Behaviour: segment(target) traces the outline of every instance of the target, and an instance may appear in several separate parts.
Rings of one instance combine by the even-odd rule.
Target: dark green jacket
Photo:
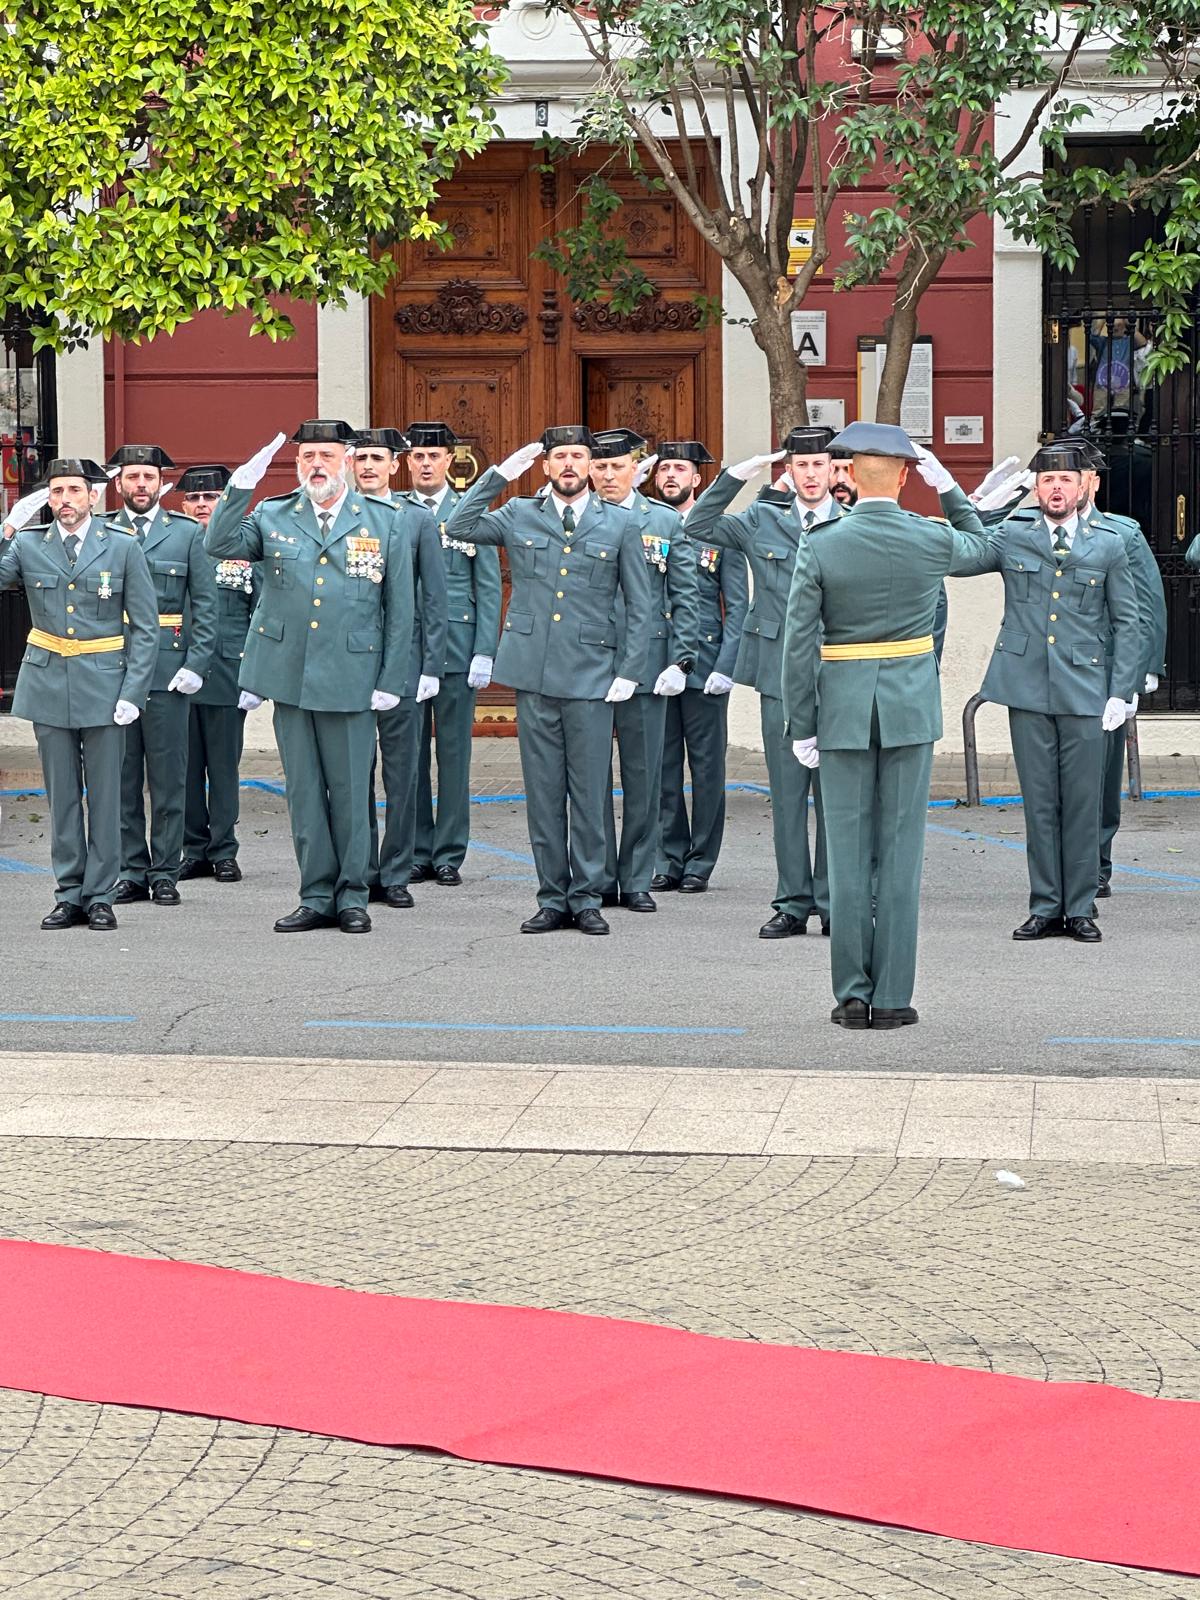
[[[151,691],[163,692],[181,667],[205,679],[210,671],[217,647],[217,595],[212,562],[205,557],[202,524],[178,512],[169,512],[160,505],[140,545],[155,585],[160,615],[182,615],[182,625],[160,625],[158,654]],[[131,515],[123,508],[108,518],[108,525],[127,537],[134,537]]]
[[[696,659],[699,633],[699,603],[695,549],[683,535],[680,515],[665,505],[635,493],[633,506],[628,508],[635,519],[642,541],[653,600],[653,609],[644,675],[637,693],[652,694],[657,679],[667,665]],[[617,601],[618,655],[625,653],[625,613],[623,600]]]
[[[236,706],[239,698],[238,678],[244,654],[251,616],[261,588],[261,576],[255,563],[238,560],[219,560],[213,562],[218,604],[217,643],[209,671],[200,690],[190,697],[193,703],[215,706]]]
[[[446,575],[448,623],[444,664],[436,675],[468,673],[472,659],[476,654],[495,659],[500,630],[502,591],[499,557],[495,549],[450,539],[445,531],[448,521],[462,496],[449,488],[437,511],[438,529]],[[400,498],[423,508],[421,495],[411,490]]]
[[[749,601],[749,581],[745,557],[738,551],[692,541],[685,521],[684,531],[696,552],[699,614],[699,640],[695,669],[688,679],[688,688],[702,690],[712,672],[733,678]]]
[[[14,715],[53,727],[80,728],[110,725],[119,698],[143,709],[153,680],[159,652],[158,605],[151,576],[140,545],[94,515],[73,569],[68,562],[57,525],[22,529],[0,548],[0,590],[24,586],[34,628],[60,639],[92,640],[124,636],[124,648],[92,655],[63,656],[36,644],[26,644],[11,708]],[[128,626],[123,629],[122,614],[128,614]]]
[[[386,496],[365,498],[391,507],[397,518],[397,529],[410,546],[414,585],[414,629],[409,669],[403,698],[414,699],[421,675],[440,679],[446,655],[448,606],[447,579],[437,527],[431,514],[419,503],[402,494],[392,493]]]

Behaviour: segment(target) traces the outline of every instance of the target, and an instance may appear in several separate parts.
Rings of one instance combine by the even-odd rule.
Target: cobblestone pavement
[[[373,1290],[541,1305],[650,1320],[718,1334],[923,1359],[1042,1378],[1113,1382],[1152,1395],[1200,1398],[1195,1173],[1185,1169],[1027,1164],[1025,1192],[1001,1191],[988,1167],[970,1161],[440,1152],[353,1147],[0,1139],[0,1232],[141,1254],[191,1258]],[[488,1466],[241,1425],[0,1392],[0,1590],[7,1600],[144,1600],[148,1597],[454,1597],[458,1600],[693,1600],[780,1596],[822,1600],[1134,1600],[1194,1595],[1195,1582],[977,1546],[750,1503]]]

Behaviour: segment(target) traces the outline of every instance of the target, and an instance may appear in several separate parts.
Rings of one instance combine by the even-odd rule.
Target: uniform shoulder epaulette
[[[293,490],[282,494],[264,497],[258,504],[259,507],[267,505],[271,505],[291,500],[295,497],[297,491]],[[224,494],[222,498],[227,497]]]
[[[764,504],[777,506],[783,508],[790,508],[794,502],[794,494],[786,490],[778,490],[769,485],[758,492],[754,504]]]

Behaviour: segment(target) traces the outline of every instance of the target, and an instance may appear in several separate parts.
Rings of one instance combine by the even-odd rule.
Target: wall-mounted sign
[[[815,228],[815,218],[799,218],[793,217],[788,240],[789,253],[786,271],[789,277],[794,276],[800,271],[801,267],[811,259]],[[818,267],[818,275],[823,275],[824,267]]]
[[[954,445],[984,444],[984,418],[980,416],[945,416],[944,421],[944,443]]]
[[[814,398],[810,396],[806,398],[809,425],[828,427],[840,431],[845,427],[845,400],[838,398]]]
[[[824,366],[826,361],[827,336],[825,311],[801,311],[791,313],[791,326],[793,346],[800,360],[809,366]]]
[[[901,403],[900,424],[915,442],[932,444],[934,433],[932,338],[921,334],[914,343]],[[863,421],[875,421],[877,396],[887,352],[887,345],[880,336],[860,335],[857,342],[858,394],[858,416]]]

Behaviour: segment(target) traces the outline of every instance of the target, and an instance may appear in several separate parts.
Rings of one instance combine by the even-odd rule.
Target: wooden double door
[[[721,443],[721,328],[703,326],[696,297],[720,300],[720,265],[671,198],[609,170],[606,151],[544,173],[541,154],[529,144],[504,141],[467,163],[443,190],[436,216],[450,232],[451,249],[417,241],[397,246],[398,271],[390,290],[372,306],[372,424],[403,426],[411,420],[443,419],[468,443],[471,462],[465,475],[502,458],[552,425],[584,421],[589,427],[629,426],[648,439],[651,450],[668,438],[700,437],[719,459]],[[631,316],[618,315],[603,304],[572,304],[560,275],[532,255],[540,241],[580,221],[579,182],[601,166],[624,201],[613,222],[625,238],[629,255],[658,288]],[[511,732],[511,693],[495,689],[481,696],[477,732]]]

